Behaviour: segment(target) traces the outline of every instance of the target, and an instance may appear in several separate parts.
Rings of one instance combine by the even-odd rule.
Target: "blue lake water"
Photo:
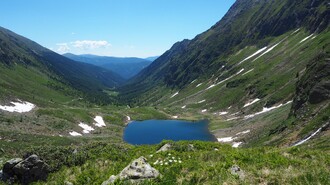
[[[205,120],[201,121],[192,122],[188,121],[170,120],[149,120],[145,121],[133,121],[125,128],[123,138],[125,142],[136,145],[145,144],[155,144],[159,143],[163,140],[171,140],[175,141],[184,140],[193,140],[212,141],[216,141],[216,138],[209,132],[208,127],[208,121]]]

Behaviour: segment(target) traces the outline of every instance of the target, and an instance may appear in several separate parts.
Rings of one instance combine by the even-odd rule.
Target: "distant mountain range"
[[[129,79],[136,75],[138,73],[143,69],[150,65],[157,57],[150,57],[145,59],[133,57],[124,58],[116,57],[101,56],[91,55],[75,55],[71,53],[67,53],[62,55],[66,57],[76,61],[95,65],[103,68],[108,69],[118,74],[123,78],[125,79]]]
[[[16,34],[4,28],[0,27],[0,86],[0,95],[4,97],[9,96],[26,97],[31,100],[34,96],[46,101],[50,100],[61,99],[58,96],[68,95],[81,96],[93,102],[105,103],[113,102],[103,90],[111,89],[124,83],[125,80],[118,75],[109,70],[89,64],[77,62],[62,56],[52,51],[47,49],[32,41],[26,38]]]
[[[159,56],[152,56],[154,57],[150,57],[144,58],[147,60],[152,61],[156,60]]]

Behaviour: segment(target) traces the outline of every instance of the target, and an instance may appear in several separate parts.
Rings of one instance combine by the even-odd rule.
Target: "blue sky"
[[[59,53],[71,52],[77,54],[92,54],[109,56],[132,57],[130,56],[143,57],[160,55],[170,48],[176,42],[185,39],[192,39],[198,34],[204,32],[221,19],[228,10],[235,0],[0,0],[1,9],[0,14],[0,26],[4,27],[35,41],[42,45]]]

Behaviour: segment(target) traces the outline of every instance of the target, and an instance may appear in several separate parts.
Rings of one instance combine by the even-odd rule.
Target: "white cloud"
[[[86,53],[87,50],[89,53],[93,53],[99,50],[100,49],[106,49],[112,45],[106,41],[102,40],[78,40],[76,41],[65,43],[57,43],[56,45],[57,47],[56,52],[60,53],[61,54],[70,52],[81,53]]]
[[[70,51],[70,48],[68,44],[66,43],[57,43],[56,45],[58,46],[57,51],[57,52],[62,53],[66,53]]]
[[[78,40],[70,43],[73,47],[86,50],[94,49],[103,48],[110,46],[111,46],[107,41],[101,40],[98,41],[94,40]]]

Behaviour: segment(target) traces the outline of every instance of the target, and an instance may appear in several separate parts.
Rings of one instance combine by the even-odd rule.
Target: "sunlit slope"
[[[310,74],[307,67],[321,62],[328,63],[330,49],[329,18],[329,5],[322,1],[289,1],[285,0],[275,1],[254,1],[236,1],[224,18],[211,28],[192,40],[185,40],[176,44],[125,86],[121,88],[120,100],[135,105],[150,105],[162,107],[166,107],[166,111],[176,117],[184,119],[209,118],[211,122],[210,128],[218,138],[231,137],[240,132],[250,130],[250,134],[237,138],[237,142],[241,142],[247,145],[274,144],[282,144],[291,145],[310,136],[330,119],[326,115],[329,109],[327,96],[320,102],[307,105],[307,110],[299,115],[293,115],[294,109],[299,109],[302,104],[298,103],[299,96],[296,89],[313,86],[313,80],[303,80],[306,84],[300,83],[306,74],[317,75],[321,71],[315,70]],[[329,75],[327,71],[320,79],[324,80],[322,88],[327,89],[327,79]],[[321,133],[327,137],[326,131]],[[296,133],[288,136],[291,132]]]
[[[308,0],[300,1],[291,1],[287,0],[271,1],[263,0],[259,1],[249,0],[251,1],[240,0],[235,2],[226,15],[216,24],[208,30],[191,40],[186,40],[177,43],[143,71],[125,87],[121,89],[123,100],[130,100],[141,104],[155,101],[164,95],[155,95],[151,92],[156,88],[180,89],[184,88],[197,78],[209,79],[214,75],[221,75],[220,67],[226,66],[226,70],[233,70],[233,66],[229,65],[229,57],[234,55],[241,50],[247,47],[257,47],[246,54],[249,55],[261,48],[268,46],[268,49],[282,40],[274,40],[274,39],[300,28],[309,35],[313,33],[320,33],[328,28],[329,14],[328,4],[323,1],[312,1]],[[152,99],[148,98],[150,94],[154,95]]]

